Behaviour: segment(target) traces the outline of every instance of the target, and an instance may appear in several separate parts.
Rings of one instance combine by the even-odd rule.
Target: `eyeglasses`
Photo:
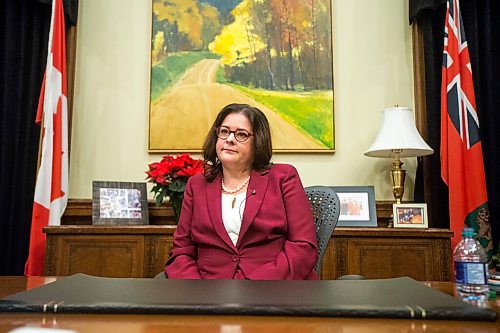
[[[242,129],[238,129],[233,131],[228,128],[229,127],[222,126],[215,129],[218,138],[225,140],[226,139],[231,135],[229,134],[234,134],[235,139],[239,142],[242,143],[248,140],[250,136],[251,138],[254,134],[249,132],[246,130]]]

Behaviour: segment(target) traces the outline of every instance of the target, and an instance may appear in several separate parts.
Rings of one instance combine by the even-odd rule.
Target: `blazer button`
[[[239,261],[239,257],[237,255],[233,255],[232,257],[232,261],[236,262]]]

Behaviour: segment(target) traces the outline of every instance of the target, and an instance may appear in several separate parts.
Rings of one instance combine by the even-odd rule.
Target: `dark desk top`
[[[196,331],[226,333],[253,332],[284,332],[288,333],[301,332],[432,332],[500,332],[500,327],[498,319],[496,323],[482,322],[434,320],[387,319],[337,318],[274,316],[226,315],[141,315],[131,314],[125,315],[95,314],[46,314],[2,313],[0,317],[0,331],[5,331],[24,325],[70,329],[81,332],[89,332],[106,330],[110,333],[115,332],[149,332],[164,331],[187,332]],[[0,277],[0,297],[41,285],[54,281],[56,278],[30,277]],[[427,283],[447,292],[453,289],[450,283],[441,282],[436,284]],[[498,312],[500,300],[489,303]]]

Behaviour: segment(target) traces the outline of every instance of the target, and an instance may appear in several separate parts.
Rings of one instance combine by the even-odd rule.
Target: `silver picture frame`
[[[377,221],[374,186],[330,186],[337,193],[340,202],[341,210],[337,226],[340,227],[377,227]]]
[[[149,224],[149,218],[146,183],[133,182],[92,181],[93,190],[92,205],[92,225],[145,225]]]

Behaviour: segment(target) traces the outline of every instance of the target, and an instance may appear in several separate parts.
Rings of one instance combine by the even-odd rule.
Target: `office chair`
[[[325,186],[311,186],[305,188],[306,193],[312,209],[316,231],[316,235],[318,246],[318,256],[315,268],[318,275],[320,276],[322,260],[332,234],[337,223],[340,213],[340,202],[338,197],[334,190]]]

